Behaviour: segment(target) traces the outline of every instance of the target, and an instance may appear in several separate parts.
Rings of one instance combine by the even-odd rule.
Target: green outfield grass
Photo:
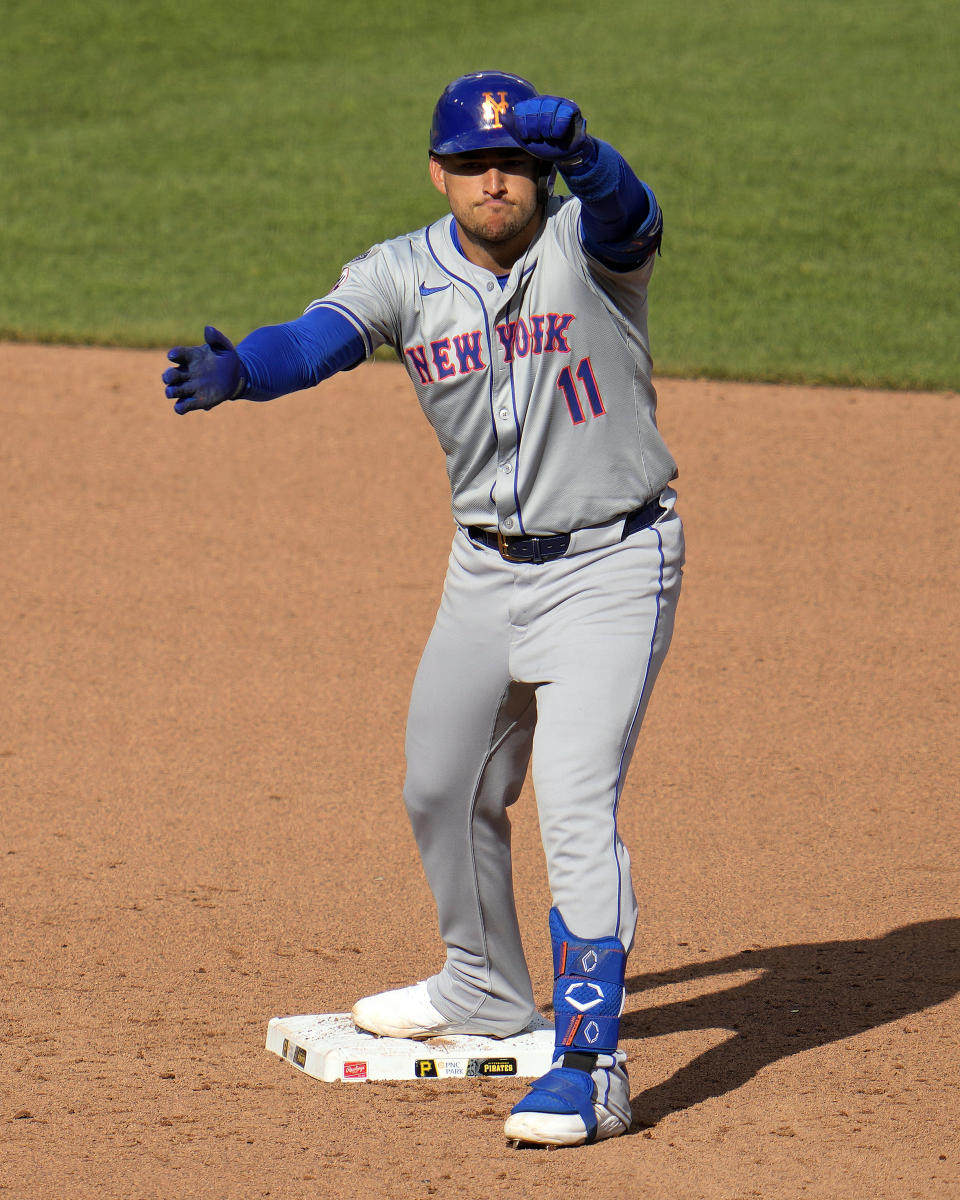
[[[651,336],[660,373],[948,389],[960,386],[957,283],[960,265],[957,73],[960,9],[954,0],[750,0],[722,3],[623,4],[614,0],[484,9],[457,3],[371,1],[353,16],[341,5],[294,0],[272,6],[250,0],[91,0],[7,5],[0,48],[0,337],[150,346],[197,340],[206,321],[239,338],[255,325],[291,318],[334,282],[342,262],[378,240],[424,224],[440,213],[442,201],[426,182],[426,133],[434,100],[448,79],[467,70],[494,65],[528,74],[542,90],[579,99],[594,133],[615,143],[656,190],[665,212],[666,235],[651,294]]]

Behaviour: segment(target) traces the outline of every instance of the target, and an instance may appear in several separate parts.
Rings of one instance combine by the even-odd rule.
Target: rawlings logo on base
[[[364,1060],[363,1062],[345,1062],[343,1066],[343,1079],[366,1079],[367,1075],[367,1064]]]

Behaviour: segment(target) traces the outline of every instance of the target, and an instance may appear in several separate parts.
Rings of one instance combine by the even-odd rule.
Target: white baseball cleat
[[[507,1140],[516,1147],[523,1144],[555,1147],[584,1145],[588,1140],[588,1132],[584,1121],[577,1115],[526,1112],[521,1114],[511,1114],[505,1123],[504,1132]],[[614,1114],[596,1107],[597,1128],[591,1141],[597,1141],[623,1134],[627,1128],[626,1123]]]
[[[355,1024],[361,1029],[382,1036],[412,1039],[421,1039],[453,1032],[458,1026],[442,1015],[431,1002],[425,980],[413,985],[361,998],[354,1005],[351,1014]]]
[[[608,1056],[609,1067],[596,1067],[592,1074],[578,1069],[556,1066],[544,1076],[530,1084],[530,1092],[514,1107],[504,1126],[505,1138],[515,1146],[530,1144],[552,1147],[581,1145],[621,1135],[628,1130],[631,1119],[628,1079],[622,1061],[614,1061]]]

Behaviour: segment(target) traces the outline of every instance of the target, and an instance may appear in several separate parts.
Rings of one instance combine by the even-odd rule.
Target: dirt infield
[[[960,1194],[960,822],[956,767],[958,397],[659,381],[661,425],[681,468],[679,509],[686,522],[688,562],[674,645],[652,702],[622,807],[621,830],[633,854],[641,915],[624,1019],[635,1123],[629,1136],[578,1151],[508,1150],[502,1118],[525,1085],[511,1080],[321,1085],[262,1049],[271,1015],[346,1010],[359,994],[423,978],[442,961],[430,899],[399,798],[406,696],[438,599],[452,529],[442,457],[399,367],[376,363],[304,395],[178,419],[161,393],[162,354],[0,345],[3,487],[0,893],[0,1196],[28,1200],[300,1197],[744,1200],[954,1198]],[[518,902],[539,1000],[551,995],[545,875],[530,795],[514,809]]]

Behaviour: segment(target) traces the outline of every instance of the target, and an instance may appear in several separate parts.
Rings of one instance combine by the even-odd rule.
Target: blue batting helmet
[[[435,108],[430,135],[430,152],[440,155],[495,148],[517,149],[517,144],[500,122],[502,114],[513,107],[518,101],[534,97],[539,93],[528,80],[510,73],[489,70],[463,75],[450,83],[440,97]]]

